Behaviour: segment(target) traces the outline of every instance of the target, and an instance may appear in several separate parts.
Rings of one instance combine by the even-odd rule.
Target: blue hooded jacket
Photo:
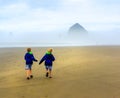
[[[40,61],[39,64],[40,64],[44,61],[46,62],[43,64],[50,66],[48,65],[52,66],[54,64],[52,63],[55,59],[55,58],[51,53],[47,52]]]
[[[27,65],[31,64],[30,65],[33,64],[33,61],[38,61],[34,58],[34,54],[33,56],[32,52],[27,52],[24,57],[25,61],[26,59],[26,64],[29,64]]]

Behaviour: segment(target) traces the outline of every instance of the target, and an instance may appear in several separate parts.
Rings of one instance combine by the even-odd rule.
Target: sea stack
[[[74,25],[70,27],[68,33],[71,35],[77,36],[80,35],[78,36],[82,35],[86,35],[87,34],[87,30],[82,26],[78,23],[75,23]]]

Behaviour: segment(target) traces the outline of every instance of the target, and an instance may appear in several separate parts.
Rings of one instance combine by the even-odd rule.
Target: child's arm
[[[39,65],[44,61],[46,56],[45,56],[40,60]]]
[[[55,58],[52,54],[52,61],[55,61]]]
[[[45,60],[43,59],[41,59],[39,63],[39,65]]]
[[[32,60],[37,62],[39,60],[35,59],[35,58],[33,54],[32,55]]]

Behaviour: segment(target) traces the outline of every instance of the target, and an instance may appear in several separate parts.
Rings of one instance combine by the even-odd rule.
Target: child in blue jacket
[[[37,61],[34,56],[32,52],[31,53],[31,48],[27,48],[27,52],[24,57],[24,58],[26,62],[25,71],[26,69],[26,75],[28,80],[31,78],[33,78],[32,71],[32,67],[33,61],[37,62]]]
[[[55,58],[52,53],[52,49],[48,49],[46,53],[42,58],[39,63],[39,65],[44,61],[45,61],[44,64],[45,64],[46,72],[46,77],[52,78],[52,74],[51,76],[53,62],[55,59]]]

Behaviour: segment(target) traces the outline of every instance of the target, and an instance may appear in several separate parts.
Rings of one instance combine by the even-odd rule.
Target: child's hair
[[[27,48],[27,52],[31,52],[31,48]]]
[[[46,51],[51,52],[54,50],[51,48],[50,48]]]

